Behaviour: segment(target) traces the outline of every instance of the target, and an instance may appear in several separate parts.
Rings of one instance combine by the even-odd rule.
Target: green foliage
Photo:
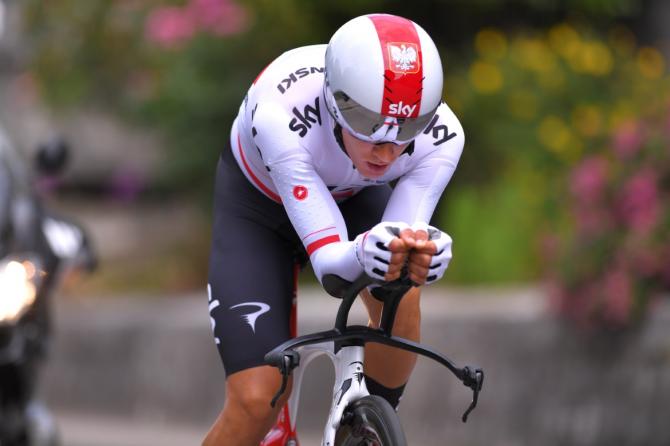
[[[488,192],[480,191],[476,187],[464,185],[462,188],[450,187],[444,198],[443,214],[441,227],[451,235],[454,240],[454,256],[446,276],[448,281],[466,283],[496,283],[534,279],[539,272],[532,255],[534,240],[527,235],[536,231],[528,217],[538,210],[527,208],[520,208],[518,204],[523,203],[523,193],[518,184],[502,183],[500,187]]]
[[[466,133],[466,145],[454,182],[449,186],[441,214],[445,226],[454,233],[454,239],[468,246],[465,256],[473,255],[478,261],[489,260],[481,269],[477,263],[461,267],[456,266],[451,273],[452,280],[471,282],[493,279],[519,280],[534,276],[540,272],[539,239],[545,233],[563,234],[569,231],[569,218],[564,197],[566,172],[576,163],[605,146],[615,130],[631,119],[657,116],[667,109],[670,83],[665,74],[665,61],[658,51],[649,47],[638,48],[631,33],[622,27],[613,27],[604,37],[590,29],[560,22],[545,31],[525,30],[509,33],[493,28],[484,28],[475,35],[472,54],[464,64],[449,68],[445,89],[447,101],[461,119]],[[489,232],[496,232],[487,241],[483,241]],[[501,268],[499,277],[490,268]]]
[[[42,88],[42,93],[48,101],[56,106],[79,104],[83,101],[94,101],[117,107],[123,95],[119,95],[132,80],[132,76],[144,61],[142,40],[144,11],[126,2],[120,5],[112,0],[63,0],[44,2],[37,0],[26,0],[25,11],[26,34],[29,38],[29,44],[36,49],[32,60],[33,72]]]

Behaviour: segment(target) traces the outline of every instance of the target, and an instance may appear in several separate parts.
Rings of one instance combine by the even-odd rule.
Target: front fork
[[[328,356],[334,365],[335,369],[335,379],[331,404],[328,421],[324,429],[322,446],[334,446],[335,435],[347,406],[352,402],[369,395],[364,378],[364,370],[363,366],[364,346],[352,346],[341,348],[338,353],[334,353],[334,342],[325,343],[309,345],[297,348],[301,359],[300,366],[293,371],[293,391],[287,404],[282,408],[276,424],[270,431],[262,442],[260,446],[298,446],[296,431],[296,423],[302,378],[307,367],[313,359],[324,354]]]
[[[349,346],[342,349],[331,358],[336,369],[335,383],[334,387],[329,419],[324,431],[322,446],[333,446],[336,432],[339,426],[346,408],[351,403],[368,395],[369,393],[364,380],[364,370],[363,366],[364,350],[364,346]]]

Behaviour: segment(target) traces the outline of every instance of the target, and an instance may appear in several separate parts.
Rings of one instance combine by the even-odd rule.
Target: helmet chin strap
[[[335,139],[340,147],[344,153],[348,156],[348,153],[347,153],[345,148],[342,134],[343,130],[341,125],[339,123],[335,122],[335,126],[334,127],[333,132]]]

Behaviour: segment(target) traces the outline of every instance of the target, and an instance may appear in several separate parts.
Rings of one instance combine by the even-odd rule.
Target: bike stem
[[[380,329],[386,334],[390,336],[400,302],[404,296],[414,285],[405,273],[401,278],[391,282],[383,284],[379,289],[382,296],[383,305],[382,316],[380,323]],[[361,291],[366,287],[376,282],[365,274],[361,274],[356,280],[347,287],[342,298],[343,301],[339,308],[336,319],[335,328],[343,332],[347,326],[348,316],[351,308],[355,300]]]

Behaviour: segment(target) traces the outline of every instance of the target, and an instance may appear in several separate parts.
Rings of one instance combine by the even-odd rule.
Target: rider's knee
[[[275,413],[270,404],[271,396],[267,398],[267,395],[254,394],[252,395],[246,395],[236,401],[237,405],[245,414],[248,418],[260,421],[273,417]]]
[[[251,385],[239,392],[234,392],[234,395],[229,395],[227,403],[233,405],[245,413],[245,415],[251,419],[257,420],[261,422],[268,419],[275,419],[280,408],[286,403],[290,394],[290,387],[288,387],[286,392],[278,400],[274,408],[271,406],[271,402],[280,386],[275,387],[264,385]]]

